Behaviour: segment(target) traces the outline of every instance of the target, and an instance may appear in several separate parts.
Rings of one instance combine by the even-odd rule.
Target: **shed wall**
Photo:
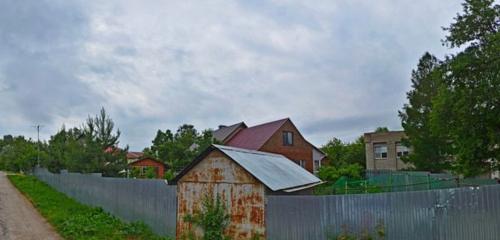
[[[255,236],[262,238],[265,236],[264,210],[265,204],[264,197],[265,191],[265,187],[250,174],[219,151],[213,151],[178,181],[177,189],[178,193],[177,237],[179,239],[189,234],[193,234],[197,237],[202,237],[202,230],[196,226],[184,221],[185,216],[201,211],[203,198],[206,196],[214,197],[218,195],[222,198],[226,206],[227,213],[230,215],[230,223],[225,233],[232,239],[250,239]]]

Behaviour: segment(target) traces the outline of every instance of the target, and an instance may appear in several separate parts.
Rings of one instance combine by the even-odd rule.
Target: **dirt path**
[[[7,178],[5,172],[0,172],[0,240],[58,240],[62,239],[32,205],[10,182]]]

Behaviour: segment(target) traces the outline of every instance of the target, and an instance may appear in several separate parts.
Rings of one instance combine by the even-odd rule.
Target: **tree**
[[[323,180],[333,183],[343,176],[350,178],[357,179],[361,178],[362,172],[366,165],[365,146],[363,136],[359,136],[354,142],[343,143],[339,138],[334,138],[321,148],[329,160],[330,164],[327,166],[322,166],[319,170],[318,176]]]
[[[151,147],[144,149],[145,155],[161,160],[176,171],[180,171],[199,154],[214,142],[211,129],[204,130],[201,134],[196,130],[193,125],[183,124],[177,130],[174,135],[169,129],[164,131],[158,130]]]
[[[466,176],[473,176],[488,172],[494,169],[499,169],[500,147],[500,39],[499,27],[500,23],[500,5],[494,5],[492,0],[468,0],[463,4],[464,13],[457,16],[454,22],[447,29],[449,33],[444,42],[452,47],[467,47],[463,51],[452,57],[446,62],[446,80],[447,86],[440,89],[439,96],[434,102],[434,110],[431,114],[431,123],[435,132],[446,136],[450,146],[449,153],[454,157],[453,170]]]
[[[363,136],[359,136],[354,142],[344,143],[339,138],[334,138],[321,148],[325,153],[330,161],[331,165],[338,167],[342,165],[354,164],[358,164],[364,168],[366,164],[365,148]]]
[[[389,132],[389,129],[386,127],[377,127],[375,130],[376,133],[385,133]]]
[[[407,93],[408,103],[404,105],[403,110],[399,113],[407,138],[403,140],[403,145],[410,146],[414,149],[409,156],[402,159],[403,161],[411,163],[416,169],[434,172],[439,172],[450,168],[450,163],[448,158],[443,149],[447,146],[446,140],[436,134],[431,130],[430,119],[430,114],[433,108],[433,100],[437,97],[439,88],[444,84],[444,76],[440,61],[430,53],[426,53],[421,57],[416,70],[413,70],[411,79],[412,85],[412,90]]]
[[[37,163],[38,151],[37,146],[37,142],[33,141],[30,139],[26,139],[22,136],[13,137],[9,135],[9,136],[4,137],[4,140],[0,141],[0,169],[16,172],[24,172],[31,171]],[[42,143],[40,145],[40,159],[42,160],[48,158],[45,152],[46,144]]]
[[[128,147],[122,149],[118,148],[120,133],[119,129],[114,132],[114,122],[106,113],[103,107],[98,115],[91,117],[89,116],[85,123],[82,127],[78,128],[67,129],[63,126],[61,130],[50,138],[48,150],[50,157],[44,162],[44,166],[48,167],[52,171],[57,172],[62,169],[67,169],[73,172],[81,172],[85,173],[100,172],[105,176],[118,176],[121,171],[127,168],[126,155]]]
[[[408,109],[403,109],[402,123],[410,130],[408,141],[417,152],[429,151],[418,158],[422,159],[424,155],[436,158],[423,167],[427,168],[430,166],[449,169],[466,176],[475,176],[496,169],[500,168],[500,59],[500,35],[499,31],[500,21],[500,5],[494,4],[494,0],[466,0],[463,5],[463,13],[458,15],[450,26],[443,29],[449,32],[443,43],[453,48],[458,47],[464,49],[457,54],[448,57],[440,64],[433,63],[432,59],[428,59],[427,63],[433,65],[425,70],[420,78],[422,87],[427,86],[426,91],[412,90],[425,96],[422,106],[414,105],[416,101],[410,102]],[[429,131],[419,134],[415,134],[420,128]],[[429,81],[438,86],[430,88]],[[446,155],[451,162],[442,161]],[[420,113],[405,110],[425,111]],[[418,93],[415,99],[421,100]],[[429,124],[424,127],[418,124]]]

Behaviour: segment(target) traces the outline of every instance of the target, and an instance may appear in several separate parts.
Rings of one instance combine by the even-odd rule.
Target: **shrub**
[[[192,215],[188,215],[183,219],[187,222],[189,222],[202,228],[203,232],[204,232],[203,237],[204,240],[221,240],[228,239],[228,237],[224,236],[224,231],[229,223],[230,216],[226,212],[226,208],[222,201],[221,197],[218,194],[215,199],[207,195],[203,199],[203,204],[202,211],[198,213]]]

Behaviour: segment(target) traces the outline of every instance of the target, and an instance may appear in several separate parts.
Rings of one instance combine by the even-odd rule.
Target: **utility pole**
[[[37,126],[33,126],[36,128],[37,132],[37,166],[40,167],[40,136],[39,138],[40,128],[43,126],[39,125],[35,125]]]

